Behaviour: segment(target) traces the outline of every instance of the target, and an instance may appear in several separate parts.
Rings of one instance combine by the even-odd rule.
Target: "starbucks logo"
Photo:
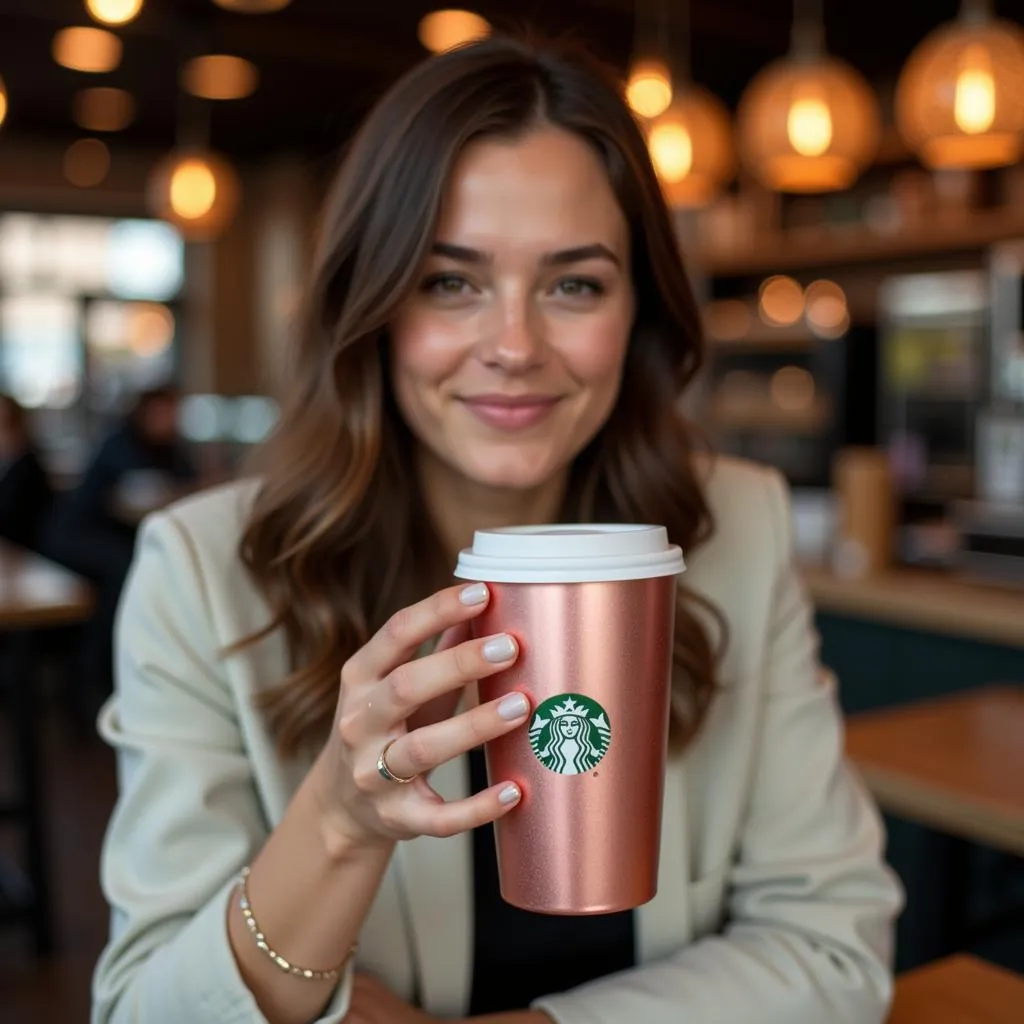
[[[532,750],[542,764],[551,771],[564,775],[582,774],[594,768],[606,754],[611,740],[611,731],[605,710],[595,701],[579,694],[561,694],[546,700],[537,706],[529,728],[529,738]]]

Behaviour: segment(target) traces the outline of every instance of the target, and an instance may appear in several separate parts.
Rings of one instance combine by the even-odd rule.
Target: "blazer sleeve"
[[[144,524],[116,626],[116,693],[101,714],[100,729],[117,752],[119,797],[108,828],[101,859],[101,883],[112,912],[109,941],[94,971],[92,1024],[260,1024],[266,1020],[240,975],[228,940],[226,914],[239,870],[265,842],[267,831],[229,685],[220,666],[207,591],[192,538],[171,512],[152,517]],[[349,970],[319,1022],[337,1024],[348,1010]]]
[[[779,552],[762,694],[762,728],[748,808],[730,881],[726,925],[722,933],[700,939],[667,958],[534,1003],[560,1024],[618,1024],[625,1019],[654,1024],[854,1024],[880,1024],[886,1017],[892,994],[891,959],[894,920],[901,903],[900,887],[882,860],[883,830],[871,800],[844,759],[842,722],[832,677],[820,669],[811,610],[793,564],[786,485],[774,473],[766,477]]]

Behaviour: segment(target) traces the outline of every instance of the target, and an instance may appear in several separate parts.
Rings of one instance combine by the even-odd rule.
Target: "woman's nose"
[[[546,346],[540,319],[527,298],[516,298],[497,303],[493,325],[482,347],[481,357],[485,364],[511,372],[521,372],[534,368],[544,362]]]

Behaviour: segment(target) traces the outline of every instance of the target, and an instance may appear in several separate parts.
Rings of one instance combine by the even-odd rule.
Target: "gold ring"
[[[392,745],[396,742],[396,738],[390,740],[381,751],[377,761],[377,769],[380,775],[386,780],[400,784],[408,784],[414,781],[417,776],[403,777],[398,776],[391,771],[387,763],[386,756]]]

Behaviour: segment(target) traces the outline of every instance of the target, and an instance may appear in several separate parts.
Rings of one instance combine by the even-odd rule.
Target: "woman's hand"
[[[351,999],[348,1011],[344,1019],[344,1024],[437,1024],[438,1019],[409,1005],[393,994],[381,983],[371,976],[358,973],[354,975]]]
[[[393,994],[381,983],[371,976],[357,973],[354,977],[351,999],[348,1011],[344,1019],[344,1024],[437,1024],[438,1019],[409,1005]]]
[[[344,846],[371,846],[422,835],[449,836],[491,822],[513,808],[522,795],[512,782],[501,782],[467,799],[446,804],[429,786],[425,777],[437,766],[524,724],[530,711],[527,698],[518,691],[450,718],[438,713],[440,707],[453,711],[459,694],[468,684],[511,667],[519,653],[514,639],[504,635],[465,640],[469,622],[485,608],[490,595],[484,583],[449,588],[396,614],[343,666],[337,712],[331,737],[316,765],[318,799],[325,813],[325,828]],[[407,786],[381,776],[377,758],[392,739],[386,758],[389,770],[396,776],[416,778]],[[414,656],[423,643],[443,633],[446,639],[433,654],[418,659]]]

